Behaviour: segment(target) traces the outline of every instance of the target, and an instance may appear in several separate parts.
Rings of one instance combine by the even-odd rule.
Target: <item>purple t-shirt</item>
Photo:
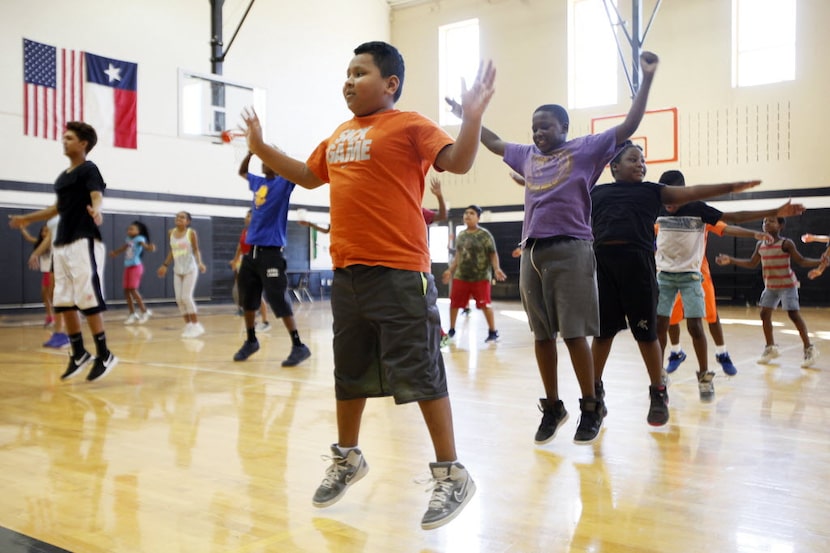
[[[504,162],[525,179],[525,212],[522,235],[523,244],[528,238],[547,238],[557,236],[567,236],[584,240],[592,240],[590,192],[606,165],[613,157],[616,151],[616,129],[612,128],[598,134],[580,137],[566,142],[549,155],[544,154],[534,145],[505,143]]]

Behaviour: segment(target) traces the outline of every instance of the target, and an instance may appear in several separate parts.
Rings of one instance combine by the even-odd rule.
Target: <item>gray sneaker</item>
[[[715,394],[713,380],[715,376],[714,372],[709,371],[703,374],[698,374],[700,400],[703,402],[710,402],[714,400]]]
[[[819,351],[815,345],[811,345],[804,350],[804,359],[801,365],[802,368],[809,368],[813,366],[816,362],[819,356]]]
[[[327,507],[337,502],[345,493],[348,487],[362,478],[368,472],[369,468],[359,448],[354,448],[345,456],[337,444],[331,444],[332,457],[324,456],[324,459],[331,460],[332,464],[327,469],[325,477],[315,493],[312,502],[314,506],[320,508]]]
[[[455,518],[467,504],[475,493],[476,489],[475,483],[464,466],[457,462],[438,462],[430,464],[433,485],[431,498],[427,510],[422,519],[421,525],[422,529],[428,530],[437,528],[446,524]]]

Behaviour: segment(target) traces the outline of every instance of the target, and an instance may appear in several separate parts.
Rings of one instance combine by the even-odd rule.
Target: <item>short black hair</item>
[[[385,42],[379,41],[365,42],[354,49],[354,55],[358,55],[366,53],[371,55],[375,64],[379,69],[382,77],[387,78],[394,75],[398,77],[399,85],[394,96],[394,101],[397,102],[401,96],[404,82],[405,67],[403,58],[399,51],[393,46]]]
[[[554,104],[546,104],[538,107],[534,112],[546,112],[550,113],[564,126],[569,126],[569,117],[568,113],[566,109],[560,105]]]
[[[659,179],[659,183],[672,186],[685,186],[685,178],[681,171],[675,170],[668,170],[661,175]]]
[[[66,130],[71,131],[77,136],[79,140],[87,142],[86,153],[89,153],[97,143],[97,134],[94,128],[90,125],[84,122],[78,121],[71,121],[66,124]]]
[[[473,204],[468,206],[465,209],[465,211],[470,209],[476,212],[479,217],[480,217],[483,211],[481,207],[477,205]]]

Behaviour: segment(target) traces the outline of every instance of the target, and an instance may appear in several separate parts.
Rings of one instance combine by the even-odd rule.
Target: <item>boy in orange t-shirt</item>
[[[435,283],[431,274],[426,228],[421,208],[428,168],[463,174],[470,170],[477,152],[482,116],[492,96],[495,71],[491,64],[482,67],[471,88],[462,94],[463,119],[456,141],[433,122],[417,113],[393,109],[401,94],[404,78],[404,61],[394,46],[381,42],[368,42],[357,47],[348,68],[342,94],[355,117],[341,125],[317,147],[305,163],[289,157],[264,143],[258,118],[252,110],[243,113],[249,149],[279,174],[305,188],[315,188],[330,182],[331,252],[334,268],[331,296],[334,338],[333,342],[338,441],[331,446],[332,462],[312,501],[317,508],[338,502],[349,486],[367,474],[368,466],[357,444],[366,397],[394,396],[396,403],[418,402],[432,440],[437,462],[429,465],[434,482],[433,494],[421,523],[423,529],[435,529],[456,517],[474,494],[476,486],[463,465],[457,462],[450,404],[440,346],[440,324]]]

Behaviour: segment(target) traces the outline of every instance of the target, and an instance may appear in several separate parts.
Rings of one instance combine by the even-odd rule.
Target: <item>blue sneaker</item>
[[[685,353],[681,350],[680,352],[672,352],[671,351],[666,369],[666,373],[672,373],[676,371],[682,363],[687,357]]]
[[[67,334],[63,333],[53,333],[47,341],[43,343],[43,347],[59,349],[67,347],[71,344]]]
[[[729,354],[727,352],[720,354],[716,354],[716,360],[721,366],[725,374],[732,376],[737,375],[737,369],[732,362]]]

